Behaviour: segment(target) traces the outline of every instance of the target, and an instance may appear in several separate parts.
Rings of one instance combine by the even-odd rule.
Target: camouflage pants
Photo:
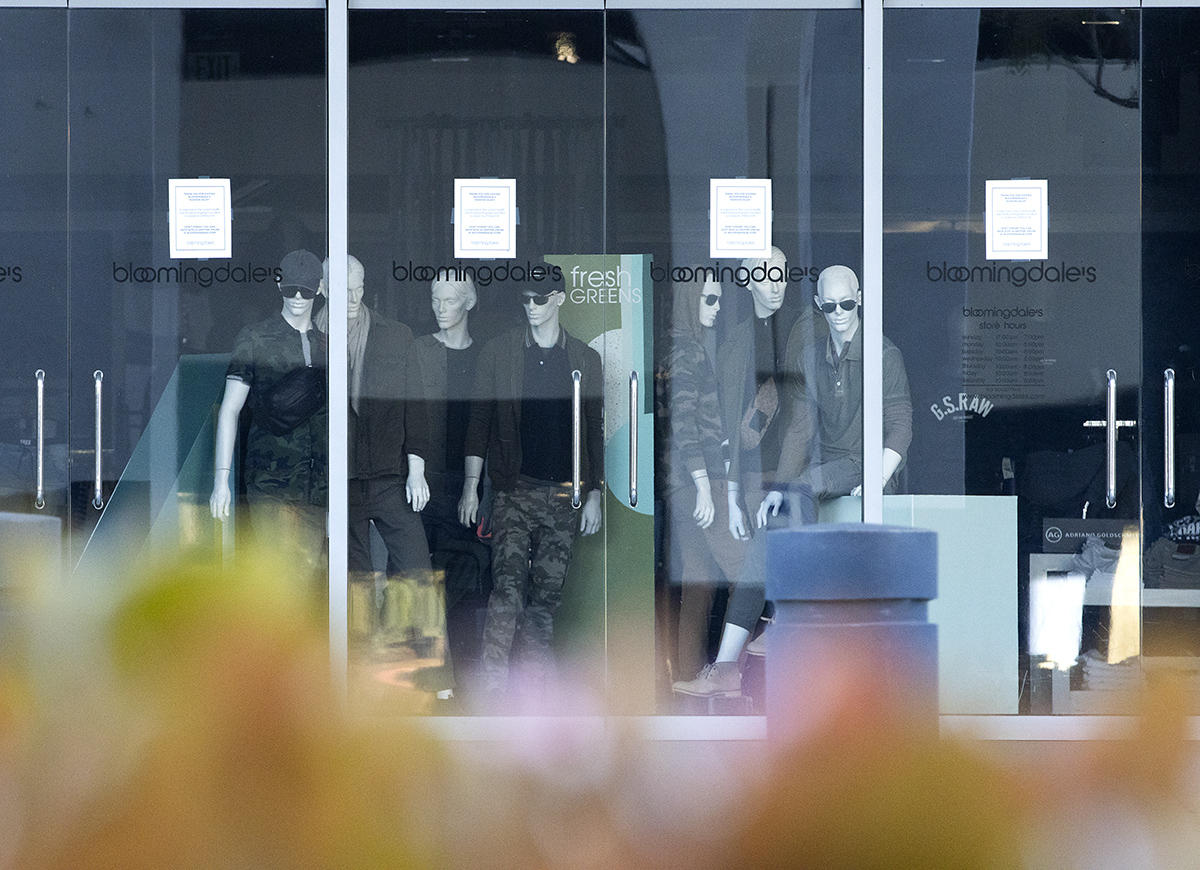
[[[551,659],[554,614],[561,600],[563,584],[569,565],[578,518],[572,507],[569,487],[521,482],[514,489],[495,493],[493,511],[492,567],[493,590],[489,600],[483,635],[481,661],[484,684],[487,689],[505,688],[507,682],[511,652],[518,634],[521,641],[520,652],[536,666],[548,664]]]

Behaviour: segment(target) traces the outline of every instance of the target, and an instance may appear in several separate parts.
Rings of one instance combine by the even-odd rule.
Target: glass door
[[[173,552],[233,550],[255,538],[277,545],[301,567],[298,594],[313,596],[324,588],[325,432],[323,339],[309,322],[322,303],[317,296],[326,227],[324,16],[319,10],[81,9],[70,11],[69,78],[58,98],[70,105],[69,245],[71,366],[70,503],[76,571],[108,575],[154,546]]]
[[[942,713],[1113,712],[1120,694],[1106,690],[1138,679],[1141,633],[1139,553],[1142,480],[1138,456],[1148,445],[1140,402],[1142,375],[1141,231],[1139,206],[1141,29],[1138,10],[1026,9],[886,9],[885,14],[885,332],[904,352],[913,391],[913,443],[906,475],[911,496],[885,501],[885,519],[939,530],[940,590],[932,615],[939,624]]]
[[[1200,134],[1200,128],[1190,104],[1200,64],[1195,42],[1200,35],[1200,8],[1156,8],[1143,10],[1142,141],[1142,273],[1143,315],[1142,460],[1144,545],[1143,570],[1143,667],[1148,676],[1163,669],[1194,676],[1200,655],[1200,575],[1196,570],[1197,520],[1200,510],[1200,385],[1194,329],[1200,268],[1195,227],[1200,205],[1200,160],[1192,144]]]
[[[68,397],[69,393],[67,232],[67,17],[65,9],[0,8],[0,62],[5,70],[3,147],[0,152],[0,287],[10,323],[0,391],[0,506],[6,529],[0,555],[0,575],[14,579],[25,574],[33,554],[23,550],[35,540],[52,573],[63,561],[63,546],[70,513],[68,478]]]
[[[608,4],[607,227],[609,251],[647,255],[654,307],[645,338],[654,369],[655,693],[659,713],[751,714],[764,710],[764,631],[772,614],[764,605],[765,533],[770,528],[821,521],[857,521],[861,518],[862,446],[861,260],[862,132],[861,15],[857,10],[617,9]],[[894,432],[897,466],[907,448],[906,421]],[[761,237],[753,234],[759,217],[767,218]]]

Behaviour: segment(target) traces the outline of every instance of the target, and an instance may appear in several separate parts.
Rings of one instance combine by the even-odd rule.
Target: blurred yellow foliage
[[[314,617],[310,597],[295,592],[285,559],[240,553],[235,564],[161,562],[96,597],[68,584],[24,591],[0,660],[0,868],[617,867],[996,867],[1187,866],[1200,854],[1186,693],[1166,680],[1151,688],[1139,726],[1130,738],[1036,752],[1034,765],[937,735],[933,716],[907,710],[866,662],[845,661],[828,669],[825,694],[797,713],[794,740],[745,746],[656,742],[617,720],[596,727],[553,717],[520,719],[521,737],[461,744],[439,740],[412,718],[352,716],[332,680],[322,614]],[[423,710],[426,700],[415,691],[392,712]]]

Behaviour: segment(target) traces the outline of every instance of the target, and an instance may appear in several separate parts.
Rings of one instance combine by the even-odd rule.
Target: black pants
[[[430,561],[428,548],[420,515],[412,510],[405,498],[405,479],[398,474],[383,477],[364,479],[352,479],[348,481],[348,512],[349,518],[348,541],[348,563],[351,572],[371,572],[373,568],[370,551],[370,522],[373,521],[388,551],[387,572],[389,576],[429,571]]]

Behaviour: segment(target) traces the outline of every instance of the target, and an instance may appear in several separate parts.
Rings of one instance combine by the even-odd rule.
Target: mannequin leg
[[[553,676],[554,662],[552,647],[555,614],[561,601],[564,582],[570,563],[578,520],[565,491],[542,486],[536,490],[537,512],[529,519],[537,524],[531,548],[529,600],[520,628],[522,659],[529,664],[532,688],[536,691]]]
[[[720,644],[715,662],[737,662],[746,643],[749,638],[750,630],[742,626],[727,622],[723,628]]]
[[[492,572],[493,589],[488,603],[481,652],[481,674],[484,692],[502,691],[507,687],[510,657],[519,619],[524,608],[524,600],[528,583],[528,564],[530,545],[530,535],[527,512],[523,509],[520,491],[502,491],[495,494],[493,505]]]
[[[715,584],[686,580],[680,584],[680,603],[678,624],[677,661],[678,673],[682,676],[693,676],[706,664],[709,632],[709,619],[716,588]]]
[[[362,482],[354,479],[348,481],[348,567],[349,571],[348,610],[349,633],[352,640],[369,641],[379,629],[379,609],[376,602],[375,585],[375,574],[371,560],[369,538],[370,533],[369,518],[362,492]]]

